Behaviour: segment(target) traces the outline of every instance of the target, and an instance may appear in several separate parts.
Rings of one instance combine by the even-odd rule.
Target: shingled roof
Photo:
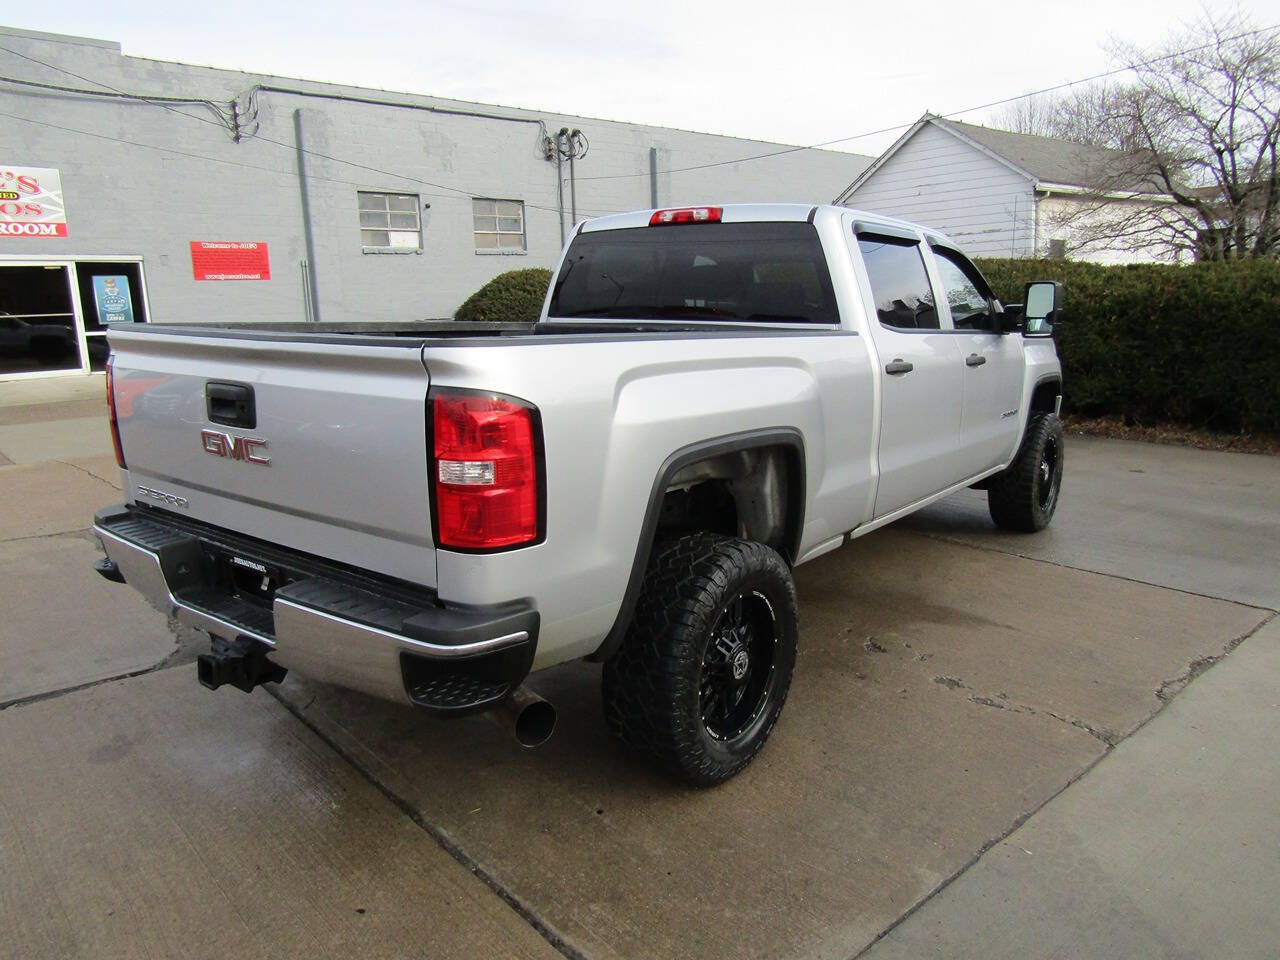
[[[974,141],[1031,176],[1040,184],[1058,184],[1109,191],[1163,192],[1148,175],[1142,175],[1140,158],[1126,152],[1066,140],[1007,131],[927,115],[924,120]]]
[[[1124,193],[1163,194],[1167,192],[1151,172],[1145,172],[1141,156],[1125,152],[1067,140],[1012,132],[952,120],[926,113],[896,142],[867,167],[837,199],[836,203],[844,203],[926,124],[932,125],[984,152],[1033,181],[1037,187],[1064,186],[1107,194]]]

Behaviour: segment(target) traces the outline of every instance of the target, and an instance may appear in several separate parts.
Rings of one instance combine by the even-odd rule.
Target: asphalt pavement
[[[598,667],[579,663],[541,673],[532,683],[561,707],[561,728],[547,747],[527,752],[488,717],[448,722],[291,676],[273,692],[204,691],[190,660],[202,639],[167,622],[129,590],[95,577],[90,515],[121,495],[93,379],[70,390],[0,384],[0,858],[0,955],[31,957],[413,956],[774,957],[936,956],[1275,956],[1280,878],[1276,687],[1280,634],[1272,618],[1280,579],[1280,460],[1070,437],[1064,498],[1052,529],[1034,537],[1003,537],[983,522],[979,495],[966,493],[800,568],[801,651],[794,688],[772,741],[746,773],[715,791],[677,788],[611,742],[602,727]]]

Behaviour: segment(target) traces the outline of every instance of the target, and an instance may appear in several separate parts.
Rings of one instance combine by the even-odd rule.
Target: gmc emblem
[[[240,437],[207,429],[201,431],[201,441],[203,449],[210,455],[264,465],[270,465],[270,458],[259,455],[256,450],[267,446],[267,439]]]

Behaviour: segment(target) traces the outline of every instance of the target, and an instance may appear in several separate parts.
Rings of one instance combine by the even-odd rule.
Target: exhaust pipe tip
[[[548,701],[540,700],[527,706],[518,714],[515,725],[515,735],[518,742],[526,748],[535,748],[542,745],[550,739],[554,732],[557,720],[557,709]]]
[[[525,748],[536,748],[547,742],[553,734],[557,723],[557,711],[553,704],[541,697],[524,686],[520,686],[505,699],[501,706],[518,743]]]

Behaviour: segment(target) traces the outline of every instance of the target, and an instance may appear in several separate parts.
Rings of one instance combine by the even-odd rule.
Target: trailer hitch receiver
[[[285,677],[288,670],[266,658],[267,647],[259,641],[242,636],[232,641],[213,636],[210,653],[199,655],[197,659],[197,673],[200,684],[213,691],[224,685],[229,684],[247,693],[263,683],[280,683]]]

